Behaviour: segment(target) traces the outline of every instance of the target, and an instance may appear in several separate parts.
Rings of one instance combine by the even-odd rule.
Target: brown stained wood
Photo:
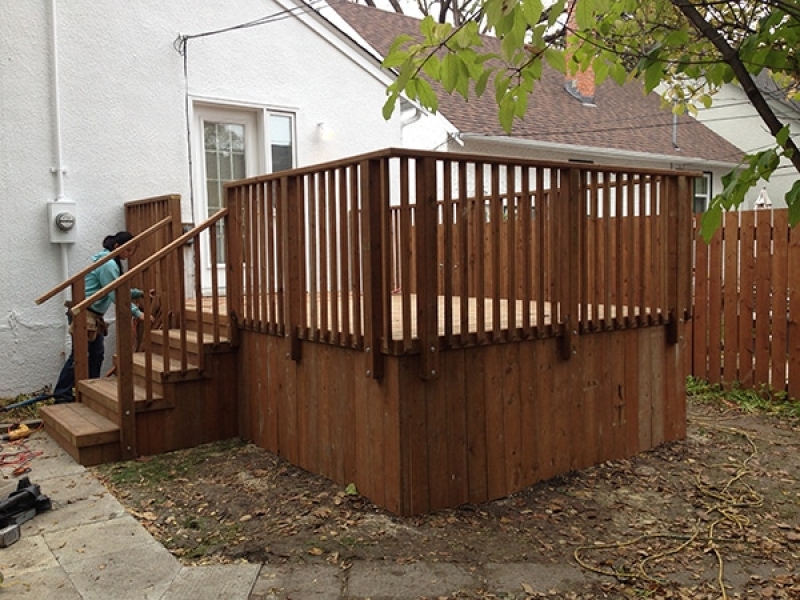
[[[487,261],[490,274],[488,294],[494,298],[500,298],[506,296],[501,289],[501,225],[503,221],[503,199],[500,193],[500,169],[498,164],[492,164],[490,171],[490,183],[491,195],[489,199],[489,222],[486,232],[488,236],[488,247],[491,259]],[[501,340],[501,330],[499,326],[499,303],[493,303],[491,340]]]
[[[446,479],[448,483],[447,506],[457,506],[469,501],[468,417],[465,409],[467,392],[464,379],[466,352],[448,352],[443,354],[442,394],[443,401],[446,407],[446,431],[448,436],[447,455],[447,470]]]
[[[506,463],[505,449],[507,442],[505,429],[504,406],[505,402],[503,381],[505,366],[499,346],[486,347],[483,353],[483,359],[486,376],[483,382],[484,386],[485,418],[487,458],[487,480],[489,497],[497,497],[506,486],[506,470],[511,466]]]
[[[739,286],[738,275],[738,266],[740,258],[738,250],[738,213],[730,212],[724,214],[724,245],[723,294],[723,338],[722,342],[723,362],[721,382],[730,384],[738,380],[738,290]]]
[[[652,369],[652,351],[648,344],[643,343],[639,336],[631,336],[631,341],[635,344],[638,361],[638,373],[631,391],[637,394],[639,406],[638,416],[639,420],[639,438],[638,445],[641,450],[653,447],[655,439],[659,437],[653,430],[653,423],[654,383]],[[627,358],[630,358],[631,349]]]
[[[417,201],[416,224],[418,231],[416,243],[417,255],[427,259],[418,261],[417,274],[417,335],[421,346],[420,377],[424,379],[432,379],[439,376],[439,324],[437,283],[439,267],[436,244],[437,235],[438,211],[436,200],[436,176],[435,163],[429,159],[416,162],[416,197]]]
[[[426,434],[427,442],[421,440],[417,443],[426,443],[428,451],[428,478],[431,483],[429,487],[429,510],[449,506],[449,460],[450,431],[448,417],[448,396],[443,377],[439,378],[425,386],[425,395],[427,400],[425,404],[427,428]],[[441,482],[439,485],[433,482]]]
[[[484,189],[484,164],[480,162],[475,162],[475,187],[477,197],[472,201],[470,209],[470,216],[472,220],[472,233],[473,237],[472,246],[474,250],[470,258],[470,275],[471,287],[474,291],[474,295],[479,298],[486,298],[485,271],[485,259],[484,240],[486,223]],[[485,310],[482,304],[478,302],[476,336],[479,343],[484,343],[486,339],[486,329]]]
[[[369,381],[368,397],[380,396],[379,389],[392,390],[392,392],[382,395],[380,406],[382,411],[383,441],[383,460],[381,477],[383,482],[383,488],[386,508],[396,514],[404,514],[403,500],[405,483],[403,469],[404,446],[406,442],[403,436],[402,408],[401,381],[399,370],[399,361],[388,361],[384,382]],[[355,481],[358,473],[351,473],[347,481]],[[346,441],[354,448],[357,441],[354,439]],[[346,403],[352,406],[352,402]]]
[[[600,439],[599,432],[605,419],[604,418],[600,388],[601,383],[596,375],[597,365],[597,355],[601,350],[602,336],[592,335],[581,341],[581,355],[576,361],[575,374],[576,384],[581,385],[583,392],[572,404],[573,416],[571,425],[575,430],[571,436],[573,441],[571,452],[573,469],[581,469],[596,463],[600,454]]]
[[[665,410],[669,407],[666,403],[668,395],[665,388],[673,383],[665,381],[666,362],[670,362],[664,358],[664,349],[660,346],[664,341],[663,335],[655,328],[647,329],[644,335],[640,337],[642,347],[647,349],[643,352],[643,357],[649,361],[648,367],[650,375],[648,382],[643,381],[645,388],[649,387],[651,411],[650,416],[651,430],[650,447],[655,447],[666,441],[665,430],[665,424],[669,421]],[[679,334],[677,343],[668,343],[666,350],[682,342]],[[684,326],[681,322],[680,329]],[[685,381],[685,377],[681,379]]]
[[[399,233],[400,247],[400,294],[402,301],[402,320],[403,326],[401,336],[403,350],[410,350],[412,343],[411,325],[412,313],[410,301],[411,294],[416,290],[416,274],[412,274],[411,265],[417,263],[413,259],[417,245],[417,235],[411,235],[412,227],[412,208],[410,200],[409,177],[409,164],[407,160],[400,160],[400,229]]]
[[[541,402],[538,391],[538,362],[541,345],[532,343],[519,344],[520,396],[520,461],[521,465],[520,480],[520,486],[530,486],[540,479],[540,458],[537,446],[539,419],[539,409]]]
[[[522,419],[521,396],[522,373],[520,367],[520,343],[510,343],[498,347],[499,352],[502,363],[501,390],[501,396],[503,404],[503,427],[505,439],[504,451],[505,475],[505,490],[521,488],[523,467],[522,462]]]
[[[486,400],[483,380],[485,375],[484,354],[480,349],[471,349],[466,351],[464,364],[465,368],[464,376],[466,400],[465,405],[467,424],[468,485],[469,503],[478,503],[488,496],[488,471],[489,467],[487,459],[488,444],[486,422]]]
[[[556,348],[540,342],[536,347],[536,369],[533,374],[535,383],[534,389],[535,405],[535,434],[538,478],[544,480],[555,476],[558,472],[555,457],[559,450],[556,446],[556,426],[555,409],[560,400],[557,390],[556,371],[560,366],[558,359]]]
[[[755,322],[754,341],[754,384],[768,382],[771,369],[771,327],[774,315],[782,315],[781,311],[776,311],[773,306],[773,297],[776,301],[781,292],[774,293],[772,287],[773,275],[771,271],[772,261],[771,255],[772,239],[772,211],[762,210],[756,212],[756,256],[754,289],[755,293],[755,302],[753,314]]]
[[[694,228],[695,232],[694,245],[694,307],[691,350],[692,358],[692,373],[697,377],[703,379],[709,379],[709,358],[708,354],[709,344],[709,316],[714,314],[710,304],[710,289],[711,285],[709,269],[709,246],[699,234],[699,217],[696,216]]]
[[[788,363],[787,376],[788,393],[791,398],[800,399],[800,291],[797,286],[789,284],[787,341],[789,359]],[[800,228],[794,227],[789,231],[788,260],[788,282],[795,282],[800,281]]]
[[[318,207],[319,217],[317,239],[319,251],[318,276],[319,280],[320,314],[319,322],[320,330],[320,339],[330,342],[330,317],[329,294],[329,271],[331,264],[328,230],[330,222],[330,196],[326,192],[327,187],[326,181],[331,172],[324,171],[319,173],[317,177],[318,193]]]
[[[739,215],[740,244],[738,290],[738,341],[736,345],[736,353],[738,357],[738,376],[734,379],[747,388],[753,384],[754,348],[754,289],[756,284],[755,277],[755,211],[741,211]]]
[[[788,218],[788,210],[772,211],[773,215],[772,237],[773,241],[772,263],[770,267],[772,291],[771,316],[771,370],[769,378],[771,388],[777,390],[786,388],[788,359],[787,348],[787,331],[788,325],[786,315],[788,315],[788,239],[789,235]]]
[[[706,372],[707,379],[713,383],[722,383],[722,356],[723,334],[723,292],[724,286],[723,263],[723,242],[724,230],[720,228],[709,242],[708,308],[709,317],[714,316],[715,318],[709,319],[708,330],[708,339],[706,352],[708,356],[708,368]]]

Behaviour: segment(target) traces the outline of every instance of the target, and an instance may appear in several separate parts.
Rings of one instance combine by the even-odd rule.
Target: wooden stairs
[[[238,432],[235,348],[228,334],[228,318],[219,318],[219,336],[217,345],[211,332],[211,314],[203,312],[204,332],[202,343],[197,340],[197,311],[187,311],[187,368],[181,370],[181,361],[175,358],[179,353],[181,332],[176,329],[151,331],[151,393],[147,391],[146,352],[134,352],[133,369],[135,411],[135,455],[152,455],[237,436]],[[113,375],[97,379],[78,381],[76,387],[76,403],[46,405],[39,410],[46,431],[77,462],[85,466],[117,461],[123,457],[121,438],[117,378]],[[170,370],[165,370],[163,352],[166,343],[179,351],[170,351]],[[203,369],[198,368],[200,352],[203,356]]]

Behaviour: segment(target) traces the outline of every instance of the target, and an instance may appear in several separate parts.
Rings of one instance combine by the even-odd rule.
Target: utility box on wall
[[[77,207],[75,201],[65,200],[48,202],[48,219],[50,238],[51,243],[73,243],[77,241]]]

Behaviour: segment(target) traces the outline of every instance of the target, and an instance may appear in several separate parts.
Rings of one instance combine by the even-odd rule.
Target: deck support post
[[[669,318],[666,329],[666,341],[671,345],[679,342],[682,326],[691,315],[691,190],[688,176],[682,175],[675,178],[668,178],[665,191],[667,210],[668,245],[667,260],[667,313]]]
[[[280,180],[280,194],[279,199],[281,212],[284,217],[281,222],[281,235],[285,241],[284,268],[287,297],[285,303],[285,312],[286,358],[296,361],[301,360],[301,346],[299,336],[299,323],[306,321],[303,313],[306,309],[303,254],[305,226],[304,219],[304,203],[302,179],[300,176],[283,176]]]
[[[437,250],[437,232],[439,217],[436,190],[436,163],[434,159],[427,157],[416,160],[416,224],[417,228],[416,243],[417,279],[417,316],[418,336],[420,343],[420,377],[425,380],[436,379],[440,373],[438,322],[438,276],[439,266]]]
[[[563,230],[563,259],[566,266],[566,272],[561,285],[562,294],[561,303],[561,334],[560,355],[565,361],[577,354],[573,337],[579,335],[579,313],[581,257],[580,253],[581,235],[581,225],[585,209],[581,201],[581,171],[577,168],[561,169],[558,200],[562,206],[561,209]]]
[[[368,159],[360,164],[361,176],[362,245],[364,292],[364,334],[365,376],[375,379],[382,379],[384,375],[384,360],[380,344],[381,336],[384,330],[384,305],[387,300],[388,282],[384,281],[382,275],[382,251],[389,248],[390,240],[382,240],[382,221],[385,214],[388,219],[388,197],[385,192],[388,174],[384,172],[385,162],[379,159]]]

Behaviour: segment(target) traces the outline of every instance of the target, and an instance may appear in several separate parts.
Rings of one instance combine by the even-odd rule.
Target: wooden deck
[[[391,149],[226,184],[225,207],[187,233],[180,232],[180,199],[169,196],[128,206],[128,230],[165,238],[108,289],[126,297],[131,287],[162,290],[160,312],[174,330],[165,339],[144,320],[144,355],[133,355],[128,328],[118,329],[119,378],[113,416],[120,433],[115,449],[124,458],[186,446],[236,434],[287,458],[292,463],[344,485],[354,484],[362,495],[393,512],[406,515],[503,497],[535,482],[602,461],[626,457],[685,435],[686,336],[691,304],[691,173],[528,161],[522,159]],[[216,265],[225,256],[224,282],[215,268],[205,282],[203,260]],[[203,318],[194,319],[190,297],[203,298]],[[157,396],[163,397],[164,410],[138,410]],[[82,275],[66,282],[80,300]]]

